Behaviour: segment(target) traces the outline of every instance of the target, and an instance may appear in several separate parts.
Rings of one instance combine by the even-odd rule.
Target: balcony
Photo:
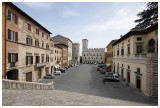
[[[10,67],[16,67],[16,64],[15,66],[16,62],[11,62],[10,65]]]
[[[42,67],[46,66],[46,63],[37,63],[36,62],[35,67],[39,68],[37,67]]]

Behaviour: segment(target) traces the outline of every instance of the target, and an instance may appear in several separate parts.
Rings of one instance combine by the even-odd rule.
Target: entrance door
[[[130,72],[127,72],[127,81],[130,82]]]
[[[138,75],[136,78],[137,86],[137,87],[139,90],[141,85],[140,84],[140,77]]]
[[[31,82],[32,82],[32,72],[28,72],[27,74],[26,72],[26,81]]]

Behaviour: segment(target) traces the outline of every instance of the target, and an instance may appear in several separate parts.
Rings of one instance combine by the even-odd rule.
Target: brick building
[[[50,56],[50,36],[51,32],[49,31],[36,21],[16,6],[12,3],[8,2],[6,4],[6,12],[5,14],[7,19],[6,20],[6,70],[6,77],[7,79],[25,81],[37,81],[47,74],[50,73],[50,62],[49,64]]]

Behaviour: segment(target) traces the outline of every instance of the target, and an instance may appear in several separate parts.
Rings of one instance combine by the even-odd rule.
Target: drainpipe
[[[4,77],[6,80],[6,73],[7,75],[6,70],[6,1],[5,3],[5,70],[4,68],[5,73]]]

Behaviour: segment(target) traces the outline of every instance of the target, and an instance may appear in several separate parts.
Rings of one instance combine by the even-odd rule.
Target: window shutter
[[[36,39],[35,41],[35,47],[36,45]]]
[[[16,53],[16,62],[18,62],[18,53]]]
[[[32,38],[31,40],[31,46],[32,44]]]
[[[18,42],[18,32],[15,32],[16,41]]]
[[[26,44],[28,44],[28,37],[26,37]]]
[[[11,40],[11,31],[12,30],[8,29],[8,40]]]
[[[31,56],[31,64],[33,64],[33,56]]]
[[[28,65],[28,56],[26,56],[26,65]]]
[[[11,53],[8,53],[8,63],[12,62],[11,61]]]
[[[10,22],[11,18],[11,13],[8,9],[8,19]]]
[[[18,21],[18,18],[16,14],[15,16],[15,21],[16,25]]]

